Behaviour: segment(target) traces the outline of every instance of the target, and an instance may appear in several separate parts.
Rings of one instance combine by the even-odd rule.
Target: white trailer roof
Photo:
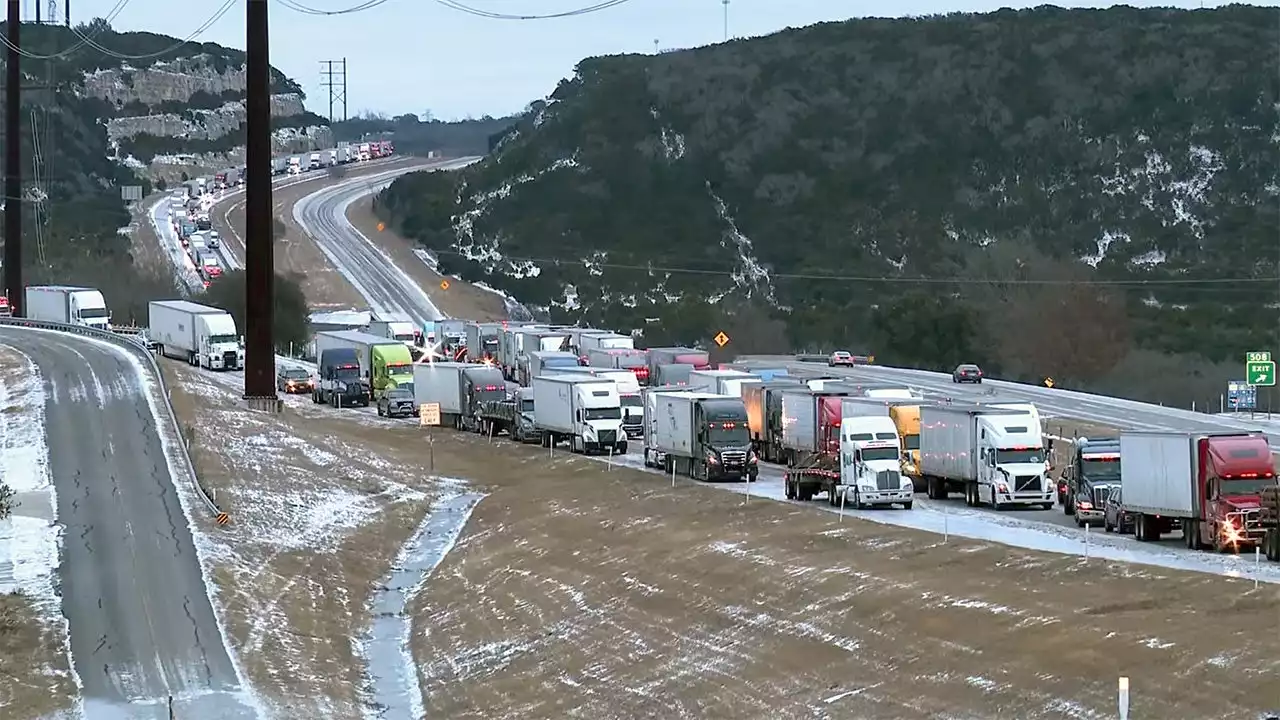
[[[165,300],[163,301],[152,301],[152,304],[162,306],[174,310],[196,314],[227,313],[222,309],[185,300]]]

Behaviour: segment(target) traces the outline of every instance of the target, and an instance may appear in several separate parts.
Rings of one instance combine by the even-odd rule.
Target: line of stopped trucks
[[[915,389],[840,377],[801,378],[780,367],[731,364],[713,368],[708,351],[686,347],[635,348],[635,337],[604,330],[535,323],[440,320],[420,329],[406,318],[372,316],[366,326],[317,332],[309,355],[316,360],[316,371],[281,365],[277,381],[281,392],[309,393],[314,401],[337,408],[377,406],[379,415],[414,417],[424,405],[438,407],[441,426],[550,447],[565,444],[575,453],[621,455],[640,445],[646,466],[704,481],[755,481],[762,462],[782,465],[786,498],[807,501],[824,495],[829,504],[855,508],[895,506],[911,509],[916,491],[938,501],[958,493],[969,506],[1050,510],[1057,504],[1080,525],[1099,525],[1149,543],[1179,532],[1188,548],[1229,552],[1261,546],[1269,560],[1280,561],[1280,492],[1268,441],[1261,432],[1203,433],[1124,431],[1118,437],[1076,440],[1056,483],[1052,476],[1052,439],[1046,438],[1037,408],[1031,403],[994,400],[964,405],[949,398],[927,399]],[[243,347],[228,313],[182,300],[151,303],[150,334],[159,352],[214,370],[243,367]]]

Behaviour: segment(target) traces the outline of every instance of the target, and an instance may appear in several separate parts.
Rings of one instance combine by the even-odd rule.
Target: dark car
[[[379,416],[390,417],[412,417],[416,415],[418,410],[415,401],[413,388],[410,384],[391,389],[382,394],[377,403],[377,411]]]
[[[1129,534],[1134,532],[1134,525],[1133,518],[1130,513],[1124,511],[1122,496],[1123,487],[1118,487],[1111,492],[1106,500],[1103,525],[1106,532],[1116,532],[1122,534]]]
[[[313,382],[310,374],[306,369],[282,367],[278,368],[276,383],[277,390],[288,394],[301,393],[310,393],[313,389]]]
[[[972,383],[981,384],[983,379],[983,372],[977,365],[971,364],[961,364],[953,371],[953,383],[963,383],[967,382]]]

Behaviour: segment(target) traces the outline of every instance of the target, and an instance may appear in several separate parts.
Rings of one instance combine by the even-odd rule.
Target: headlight
[[[910,478],[904,477],[900,479],[900,488],[904,489],[907,488],[913,488],[914,484]]]
[[[865,492],[874,492],[876,487],[869,485],[864,485],[859,486],[860,491]]]
[[[718,464],[719,461],[717,456],[713,453],[708,453],[706,457],[706,461],[710,464]]]

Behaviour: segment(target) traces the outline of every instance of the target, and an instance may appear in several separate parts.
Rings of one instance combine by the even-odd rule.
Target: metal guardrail
[[[113,332],[90,327],[21,318],[0,318],[0,327],[15,327],[54,331],[78,335],[112,343],[131,351],[142,358],[161,387],[164,405],[168,412],[168,419],[181,445],[181,455],[189,480],[212,514],[217,518],[226,515],[201,485],[190,454],[190,449],[172,404],[169,388],[155,356],[133,336],[117,334]]]
[[[827,355],[811,354],[796,354],[795,358],[797,362],[812,363],[827,363],[829,356]]]

